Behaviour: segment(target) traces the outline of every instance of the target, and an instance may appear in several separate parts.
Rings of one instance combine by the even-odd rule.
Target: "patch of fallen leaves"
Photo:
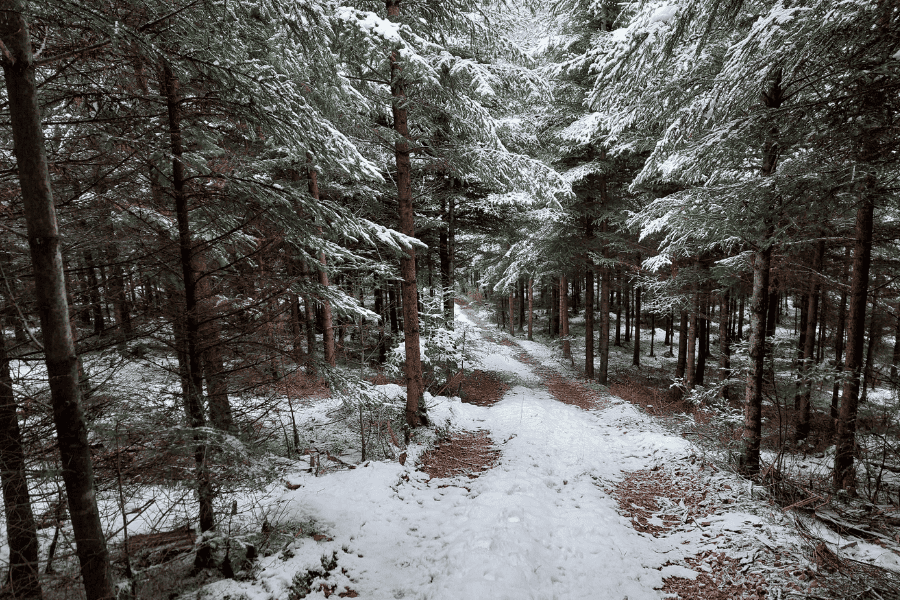
[[[635,530],[658,537],[687,521],[708,514],[708,509],[701,507],[701,503],[707,498],[707,491],[698,479],[696,473],[686,468],[671,472],[657,468],[628,473],[624,479],[616,484],[611,491],[623,513],[630,518]]]
[[[699,574],[694,580],[676,577],[665,578],[662,590],[668,594],[675,594],[679,599],[730,600],[760,598],[767,597],[768,586],[762,575],[755,573],[742,573],[745,569],[738,560],[724,554],[707,551],[697,556],[688,558],[686,563]]]
[[[544,366],[539,363],[524,350],[515,355],[518,360],[532,367],[537,375],[541,378],[551,394],[560,402],[578,407],[587,410],[603,408],[609,403],[597,393],[585,384],[567,379],[554,370]]]
[[[452,477],[459,475],[467,475],[470,479],[474,479],[497,464],[501,453],[494,445],[489,435],[485,431],[479,430],[473,432],[457,433],[447,437],[423,454],[418,468],[433,478],[441,478]]]
[[[476,369],[466,374],[457,373],[445,387],[448,393],[459,395],[463,403],[467,403],[485,407],[490,406],[498,402],[511,387],[500,379],[496,374]]]

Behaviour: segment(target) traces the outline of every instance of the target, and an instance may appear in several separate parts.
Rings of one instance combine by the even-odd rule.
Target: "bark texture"
[[[865,315],[867,299],[872,246],[874,203],[871,198],[866,198],[857,211],[856,224],[856,237],[853,254],[853,267],[849,303],[847,342],[847,355],[839,418],[837,424],[836,449],[833,484],[835,489],[845,489],[855,494],[856,476],[854,465],[855,436],[864,342]]]
[[[20,183],[34,275],[34,289],[38,308],[63,476],[87,600],[107,600],[115,597],[108,552],[97,507],[90,450],[81,402],[76,357],[68,310],[59,232],[51,188],[38,103],[29,27],[22,16],[23,4],[22,0],[0,0],[0,37],[7,50],[2,60],[7,90],[17,170]]]
[[[401,259],[403,329],[406,355],[405,370],[407,387],[406,424],[412,428],[427,424],[422,404],[424,389],[420,350],[420,337],[417,304],[416,251],[411,245]],[[411,163],[410,156],[407,99],[401,66],[396,52],[391,53],[391,92],[394,129],[401,139],[395,143],[395,159],[397,171],[399,226],[401,233],[411,237],[415,237],[415,229],[411,183]],[[401,0],[386,0],[388,18],[399,19]]]

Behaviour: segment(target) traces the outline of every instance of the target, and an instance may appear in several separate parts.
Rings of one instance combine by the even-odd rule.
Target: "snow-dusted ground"
[[[604,410],[587,411],[555,401],[529,367],[513,357],[521,348],[546,367],[558,365],[556,353],[541,344],[519,340],[515,348],[471,335],[477,368],[507,373],[517,382],[497,405],[486,408],[461,403],[458,398],[428,398],[430,414],[437,424],[463,430],[486,429],[502,453],[499,464],[473,481],[465,477],[430,480],[414,466],[421,447],[411,448],[407,464],[376,462],[319,477],[306,472],[291,473],[285,478],[294,490],[284,489],[275,503],[278,524],[310,523],[325,536],[316,541],[304,534],[260,562],[251,581],[224,580],[205,586],[197,597],[260,600],[289,598],[294,577],[322,568],[322,557],[338,557],[327,579],[313,579],[307,598],[325,598],[319,584],[326,583],[335,592],[354,590],[361,598],[470,599],[658,599],[665,576],[697,577],[684,561],[705,549],[723,550],[750,566],[760,547],[797,549],[798,541],[782,511],[754,500],[746,483],[724,472],[705,478],[728,496],[733,509],[677,526],[668,536],[656,538],[635,531],[606,490],[630,471],[681,464],[689,469],[695,450],[688,441],[669,433],[630,405],[614,398]],[[458,323],[476,332],[478,325],[458,308]],[[398,386],[383,386],[386,393],[403,394]]]

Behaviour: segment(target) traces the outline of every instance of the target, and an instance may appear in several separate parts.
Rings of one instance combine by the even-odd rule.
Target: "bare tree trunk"
[[[749,475],[756,475],[759,471],[761,432],[761,421],[762,391],[764,372],[766,325],[768,306],[768,294],[771,253],[771,247],[766,247],[757,251],[754,263],[753,289],[750,306],[750,334],[749,349],[750,365],[745,392],[745,405],[743,443],[740,465],[742,471]]]
[[[891,381],[891,385],[897,390],[898,384],[898,364],[900,364],[900,302],[899,302],[895,307],[896,315],[895,336],[890,373]]]
[[[849,305],[847,345],[847,358],[839,418],[837,423],[835,463],[833,484],[835,489],[845,489],[855,494],[856,476],[854,465],[856,424],[864,343],[865,316],[871,259],[873,227],[874,202],[871,197],[866,197],[858,210],[856,221],[856,238],[853,255],[853,266]]]
[[[516,311],[515,308],[515,297],[513,289],[510,289],[508,296],[509,314],[509,332],[512,337],[516,336],[515,335],[515,321],[514,316]]]
[[[684,380],[684,384],[687,390],[692,390],[695,384],[696,362],[696,343],[698,330],[699,292],[695,282],[692,305],[692,310],[689,317],[689,326],[687,339],[686,356],[686,368]]]
[[[38,599],[42,597],[39,575],[37,532],[31,505],[25,472],[25,462],[21,434],[19,426],[4,333],[0,327],[0,473],[6,518],[7,540],[9,547],[9,569],[8,582],[14,599]]]
[[[439,258],[441,275],[442,301],[445,325],[452,329],[454,319],[453,304],[453,288],[450,273],[450,262],[449,229],[449,215],[446,209],[447,200],[444,197],[441,201],[441,213],[442,219],[447,225],[447,230],[442,226],[439,232]]]
[[[423,402],[424,387],[420,351],[419,326],[417,307],[417,284],[415,262],[415,247],[408,246],[405,256],[401,257],[402,301],[406,360],[405,367],[407,386],[406,421],[411,429],[427,423]],[[411,163],[410,159],[407,99],[401,66],[397,61],[396,53],[391,53],[391,87],[394,128],[401,140],[395,143],[400,232],[414,238],[415,231],[411,182]],[[397,21],[400,17],[400,0],[386,0],[388,18]]]
[[[841,283],[841,297],[838,312],[838,319],[837,328],[835,334],[835,371],[836,371],[832,397],[830,413],[832,418],[836,420],[839,416],[839,394],[841,381],[840,378],[844,367],[843,362],[844,340],[845,336],[847,304],[848,299],[846,283],[849,274],[850,256],[850,249],[849,245],[845,249],[845,258],[844,271]]]
[[[234,432],[233,418],[228,393],[228,382],[225,363],[222,354],[221,328],[216,301],[211,289],[208,276],[197,276],[197,299],[199,328],[199,341],[203,374],[207,389],[207,398],[210,420],[213,426],[222,431]],[[194,274],[202,274],[206,269],[205,257],[199,252],[194,256],[195,264]]]
[[[586,285],[585,286],[585,377],[592,380],[594,376],[594,280],[593,265],[591,260],[587,257],[587,268],[585,276]]]
[[[641,304],[641,286],[636,286],[634,290],[634,301],[635,305],[634,316],[634,341],[632,365],[640,367],[640,326]]]
[[[820,240],[817,245],[812,266],[813,272],[813,283],[808,302],[806,336],[804,344],[801,367],[803,391],[801,395],[799,416],[795,436],[796,440],[805,440],[809,435],[811,423],[811,392],[812,382],[810,374],[813,368],[816,339],[816,330],[818,319],[818,310],[821,285],[819,276],[822,266],[825,248],[825,240]]]
[[[196,275],[193,264],[193,251],[182,157],[183,153],[180,122],[180,99],[178,93],[178,82],[167,63],[163,64],[163,91],[166,98],[172,157],[172,172],[173,192],[179,237],[179,247],[185,298],[185,332],[189,387],[186,402],[191,427],[200,430],[206,425],[202,399],[202,371],[199,344],[199,331]],[[215,529],[213,505],[214,492],[207,463],[207,446],[204,433],[198,431],[194,436],[199,506],[199,517],[201,534]],[[211,546],[204,542],[198,549],[194,564],[196,570],[214,566]]]
[[[568,310],[568,286],[566,277],[563,274],[560,278],[559,290],[560,304],[560,334],[563,339],[562,346],[563,356],[567,358],[571,358],[571,346],[568,337],[569,333]]]
[[[730,295],[726,292],[722,294],[721,300],[719,320],[719,340],[720,348],[719,379],[723,384],[721,390],[721,397],[726,400],[729,400],[728,386],[724,383],[731,377],[730,360],[731,352],[730,337],[730,333],[728,325],[729,317]]]
[[[524,278],[519,278],[518,283],[518,291],[517,295],[518,299],[518,328],[519,332],[524,332],[525,312],[525,290],[524,292],[525,282]]]
[[[326,363],[333,367],[336,363],[334,329],[332,313],[330,303],[324,298],[319,302],[323,320],[323,356]],[[319,192],[317,180],[317,174],[311,163],[311,156],[308,156],[308,191],[315,201],[319,202]],[[329,280],[326,268],[327,260],[324,251],[320,251],[318,257],[321,266],[318,270],[318,276],[319,284],[325,288],[329,288]],[[319,234],[323,229],[319,227]]]
[[[610,336],[610,306],[611,284],[611,273],[609,267],[604,266],[601,275],[600,312],[600,329],[598,349],[600,361],[599,371],[597,379],[601,385],[608,385],[609,346]],[[606,232],[606,224],[604,221],[603,226],[603,231]]]
[[[96,501],[93,472],[85,422],[81,404],[76,356],[69,317],[59,233],[51,188],[36,90],[35,75],[28,25],[22,16],[23,4],[20,0],[0,0],[0,39],[6,47],[2,63],[6,83],[15,159],[21,190],[34,275],[34,287],[39,313],[55,425],[69,507],[87,600],[110,600],[114,594],[108,553]]]
[[[529,279],[528,292],[528,331],[527,340],[533,340],[533,279]]]
[[[680,312],[679,333],[679,341],[678,354],[676,364],[675,379],[685,378],[687,363],[688,333],[689,323],[688,311],[682,309]]]
[[[878,296],[878,288],[872,293],[872,303],[869,330],[869,334],[866,346],[865,360],[861,385],[861,395],[860,402],[864,404],[867,400],[867,393],[869,386],[874,380],[874,371],[873,358],[876,348],[881,337],[879,325],[877,318],[876,311]],[[874,384],[870,387],[874,390]]]

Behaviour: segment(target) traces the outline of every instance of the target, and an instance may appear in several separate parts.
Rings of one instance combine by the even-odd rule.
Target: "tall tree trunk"
[[[689,318],[689,325],[687,338],[686,359],[686,367],[684,379],[685,386],[689,391],[693,389],[695,382],[697,362],[696,361],[696,345],[698,330],[698,315],[700,308],[698,284],[694,283],[694,288],[692,304],[692,309]]]
[[[439,231],[439,242],[438,247],[441,279],[442,297],[442,303],[445,326],[452,328],[454,316],[453,292],[450,271],[449,221],[449,215],[447,211],[447,197],[441,199],[441,212],[442,220],[447,227],[442,226]]]
[[[616,291],[616,308],[615,312],[616,316],[616,324],[615,341],[614,345],[618,347],[621,346],[621,327],[622,305],[622,297],[623,279],[620,270],[617,268],[617,283],[618,283]]]
[[[592,380],[594,376],[594,280],[593,265],[591,259],[587,257],[587,268],[585,276],[586,285],[585,286],[585,377]]]
[[[767,322],[766,337],[773,337],[776,331],[776,328],[779,321],[779,310],[781,299],[779,291],[779,281],[776,273],[775,277],[771,277],[770,288],[768,294],[767,317],[766,324]]]
[[[852,277],[850,293],[847,344],[847,357],[839,418],[837,424],[835,461],[833,485],[835,489],[845,489],[855,494],[856,478],[854,463],[856,424],[864,343],[865,314],[867,299],[872,245],[874,202],[871,197],[865,197],[857,212],[856,223],[856,239],[854,244]]]
[[[34,276],[34,288],[39,314],[55,425],[70,513],[87,600],[108,600],[114,597],[108,552],[96,502],[93,473],[86,426],[81,405],[77,361],[67,305],[63,264],[60,248],[60,236],[53,201],[36,90],[35,75],[29,28],[22,15],[22,0],[0,0],[0,38],[7,49],[1,62],[4,70],[13,140],[13,148],[21,191]]]
[[[0,478],[2,485],[6,520],[7,540],[9,548],[9,568],[8,581],[13,598],[30,599],[42,597],[39,575],[37,533],[31,505],[25,472],[25,463],[21,433],[17,418],[17,409],[14,396],[4,333],[0,327]]]
[[[515,297],[514,290],[511,288],[508,295],[509,315],[509,332],[511,336],[515,337],[515,321],[514,316],[516,313],[515,301]]]
[[[640,327],[641,305],[641,287],[637,285],[634,289],[634,301],[635,305],[634,316],[634,342],[632,364],[634,366],[640,366]]]
[[[100,336],[104,335],[105,326],[101,304],[101,299],[99,290],[99,286],[95,270],[95,265],[92,254],[90,250],[85,250],[83,253],[86,266],[89,286],[89,296],[91,303],[91,310],[94,335]]]
[[[332,367],[336,366],[336,355],[333,318],[330,303],[323,298],[319,303],[323,321],[322,325],[323,337],[323,356],[326,363]],[[312,157],[308,155],[308,190],[313,199],[318,202],[320,198],[316,171],[312,164]],[[323,250],[317,254],[321,266],[317,269],[319,284],[324,288],[328,288],[330,284],[326,268],[327,264],[327,259]],[[322,227],[317,229],[322,235]]]
[[[525,310],[525,294],[524,289],[525,283],[524,278],[519,278],[518,283],[518,328],[519,332],[524,332]]]
[[[419,325],[417,307],[417,284],[415,262],[416,254],[414,246],[409,246],[401,258],[402,300],[406,362],[405,367],[407,387],[406,420],[408,427],[413,428],[427,424],[423,402],[424,386],[420,352]],[[400,232],[410,237],[415,237],[415,230],[411,184],[411,164],[410,157],[407,100],[401,66],[397,61],[396,50],[391,53],[391,88],[394,128],[400,139],[395,145]],[[386,0],[388,18],[396,22],[400,17],[400,0]]]
[[[166,99],[172,156],[172,181],[179,240],[180,258],[185,298],[184,325],[189,376],[189,387],[186,402],[191,427],[199,430],[206,425],[202,399],[202,373],[199,343],[199,331],[196,275],[194,271],[192,241],[182,158],[183,152],[180,122],[180,98],[178,94],[178,83],[168,64],[163,63],[163,91]],[[198,491],[200,532],[205,533],[215,529],[213,505],[214,492],[207,462],[207,446],[204,433],[197,432],[194,437]],[[203,542],[198,549],[194,564],[195,570],[214,567],[211,545]]]
[[[632,287],[630,282],[626,284],[623,277],[623,291],[625,311],[624,328],[624,341],[627,342],[631,341],[631,328],[632,306]]]
[[[845,249],[845,259],[843,276],[841,282],[841,293],[840,302],[838,310],[838,321],[835,336],[835,380],[833,386],[833,391],[830,412],[832,419],[838,419],[839,415],[839,394],[841,386],[841,377],[844,369],[843,358],[846,318],[848,295],[846,286],[846,282],[849,274],[850,258],[850,248],[848,244]]]
[[[767,230],[762,243],[763,247],[757,249],[754,261],[753,295],[751,301],[751,314],[749,352],[750,364],[745,392],[743,445],[740,460],[740,467],[743,472],[751,476],[758,474],[760,467],[761,417],[767,330],[767,310],[772,302],[768,302],[772,249],[768,242],[772,235],[772,225],[768,223]],[[762,177],[771,176],[775,171],[779,157],[780,149],[777,141],[774,136],[766,140],[763,149],[763,159],[760,173]],[[768,109],[779,109],[783,99],[783,91],[781,87],[781,72],[779,68],[775,73],[767,92],[763,94],[763,100]],[[777,282],[772,287],[777,291]]]
[[[878,343],[881,338],[879,324],[877,319],[876,311],[878,296],[878,288],[872,293],[872,303],[869,330],[869,334],[866,346],[865,359],[861,388],[861,397],[860,402],[865,403],[867,400],[867,393],[870,385],[874,379],[874,370],[873,357]],[[870,387],[874,390],[874,384]]]
[[[739,301],[738,313],[737,326],[737,330],[736,339],[740,340],[744,339],[743,329],[744,323],[744,296],[742,292]]]
[[[612,279],[610,270],[608,266],[603,266],[601,273],[600,306],[599,310],[600,314],[600,328],[598,349],[600,361],[598,377],[598,382],[602,385],[608,385],[609,346],[610,336],[610,303]],[[605,234],[607,228],[606,220],[602,224],[602,230]],[[606,252],[604,247],[604,257]]]
[[[530,278],[528,288],[528,329],[527,340],[533,340],[533,280],[534,279]]]
[[[568,285],[566,276],[562,275],[560,278],[559,288],[560,306],[560,334],[563,340],[562,344],[563,356],[567,358],[571,358],[571,346],[568,338],[569,332],[568,305]]]
[[[197,300],[199,327],[199,340],[203,377],[206,383],[210,422],[217,429],[228,432],[234,432],[232,411],[228,395],[228,382],[225,363],[222,353],[221,328],[215,296],[212,291],[209,276],[200,275],[207,269],[204,255],[199,252],[194,255],[195,266],[194,271],[197,276]]]
[[[721,300],[719,320],[719,341],[720,349],[719,372],[719,378],[722,383],[721,392],[721,397],[727,401],[729,397],[728,385],[724,383],[731,377],[730,358],[731,354],[730,333],[728,324],[730,313],[728,309],[730,306],[730,294],[726,292],[721,295]]]
[[[700,310],[698,316],[698,349],[696,355],[696,364],[694,374],[694,385],[704,385],[704,381],[706,365],[706,360],[709,354],[709,334],[710,330],[709,303],[708,294],[704,291],[700,291]]]
[[[812,266],[813,272],[812,288],[809,297],[807,313],[807,326],[801,365],[801,372],[803,376],[803,389],[800,401],[800,408],[795,438],[799,440],[805,440],[809,435],[811,423],[811,392],[812,384],[811,373],[813,368],[816,339],[815,331],[817,326],[819,298],[821,286],[819,273],[821,272],[825,248],[825,240],[820,240],[817,245]]]
[[[895,390],[900,382],[898,382],[898,364],[900,364],[900,303],[899,301],[895,307],[896,314],[895,317],[896,322],[895,329],[895,336],[890,373],[891,384]]]
[[[754,262],[753,290],[750,305],[750,328],[749,349],[750,365],[745,392],[744,421],[744,430],[742,438],[742,452],[740,463],[741,470],[749,475],[756,475],[759,471],[761,432],[761,412],[763,389],[766,325],[768,306],[768,296],[770,264],[772,250],[770,246],[757,251]]]
[[[679,333],[679,341],[678,354],[676,363],[675,379],[680,379],[684,378],[686,374],[688,340],[689,318],[687,310],[682,309],[680,312]]]

